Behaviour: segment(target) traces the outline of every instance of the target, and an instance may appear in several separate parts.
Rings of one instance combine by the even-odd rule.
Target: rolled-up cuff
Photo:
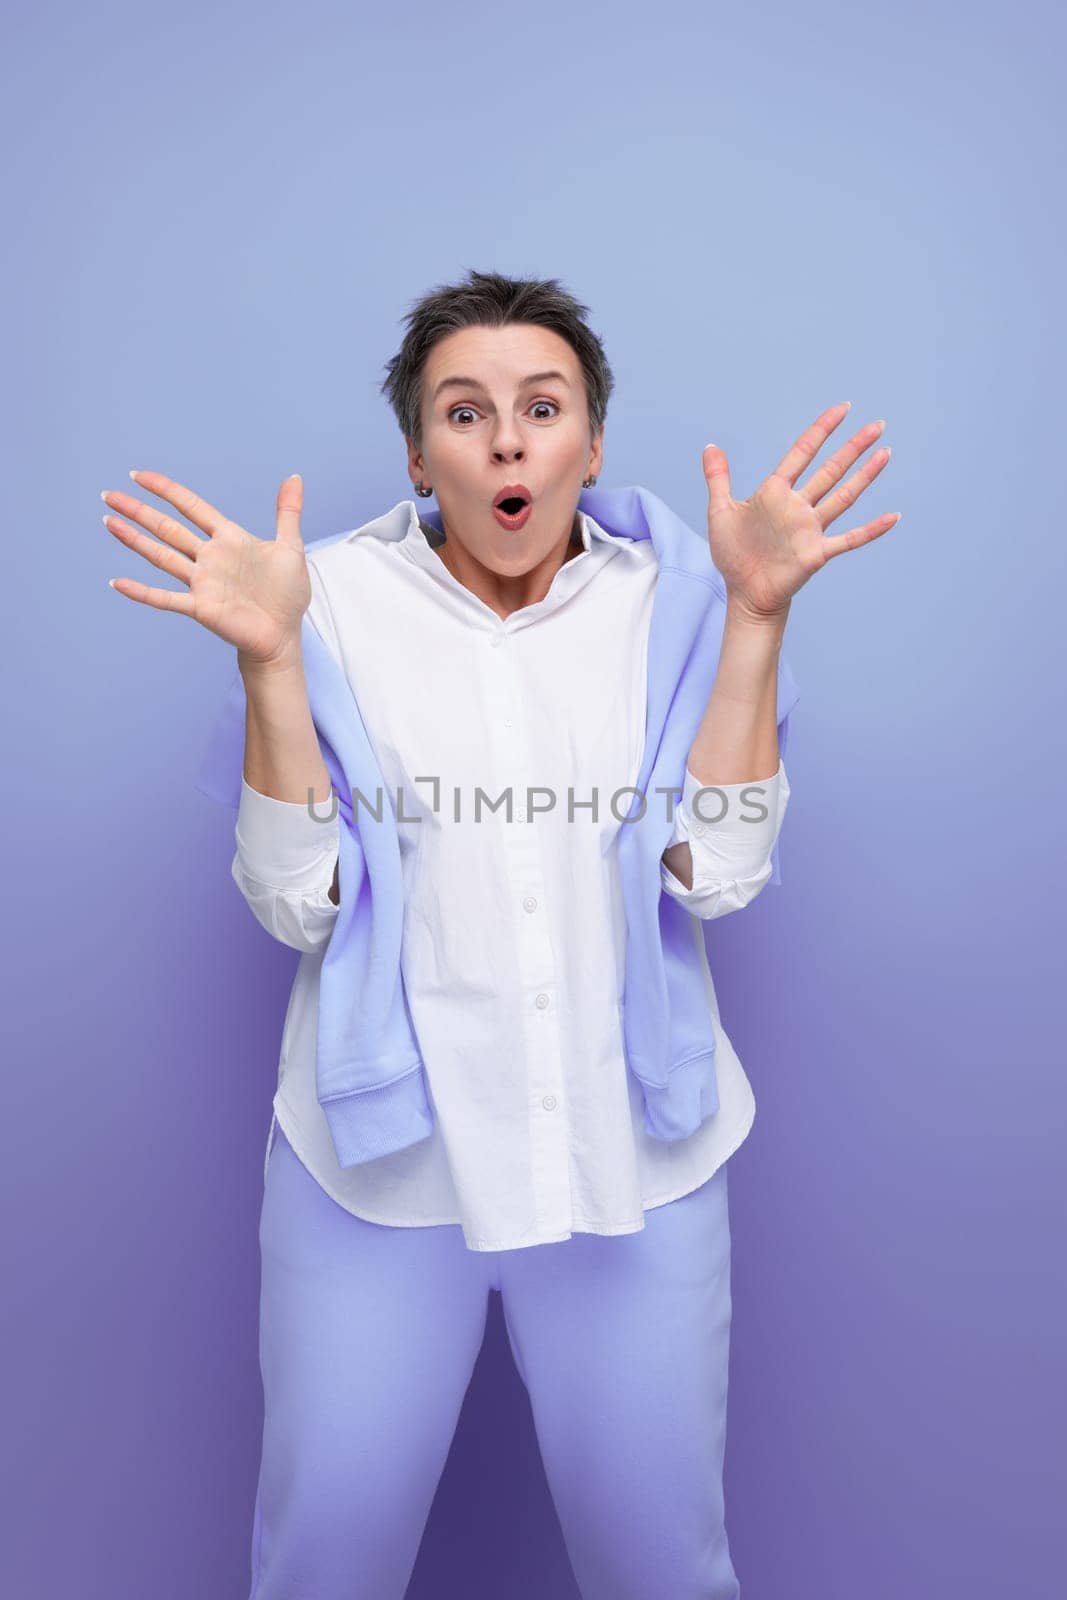
[[[782,758],[775,774],[768,779],[732,784],[702,785],[687,766],[685,773],[682,800],[676,811],[674,832],[669,843],[689,842],[693,860],[694,890],[721,881],[741,879],[756,874],[767,860],[779,834],[790,790]]]
[[[285,802],[266,796],[252,788],[243,778],[235,832],[238,853],[243,870],[260,882],[281,890],[301,890],[314,888],[321,881],[324,858],[336,855],[339,848],[339,809],[335,794],[309,808],[307,802]]]

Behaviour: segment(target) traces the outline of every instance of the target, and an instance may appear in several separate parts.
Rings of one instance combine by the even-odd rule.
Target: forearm
[[[775,775],[780,761],[777,732],[777,687],[779,660],[788,612],[770,621],[756,620],[736,608],[731,600],[727,606],[721,652],[711,695],[688,755],[688,767],[700,784],[711,786],[745,782],[757,783]]]
[[[311,715],[301,649],[298,641],[290,657],[268,667],[239,661],[246,697],[245,749],[243,774],[245,782],[259,793],[275,800],[307,804],[311,799],[323,806],[330,800],[332,787]]]
[[[688,769],[703,787],[759,782],[776,776],[780,762],[777,733],[777,688],[779,657],[788,613],[772,621],[756,621],[728,603],[718,667],[709,701],[687,757]],[[661,860],[687,890],[693,887],[693,862],[689,843],[680,842],[666,848]]]

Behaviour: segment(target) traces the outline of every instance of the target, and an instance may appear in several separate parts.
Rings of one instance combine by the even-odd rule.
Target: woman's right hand
[[[103,491],[105,503],[158,537],[151,539],[114,515],[104,519],[109,531],[130,549],[187,586],[188,593],[149,586],[134,579],[114,579],[115,590],[141,603],[188,615],[237,648],[240,665],[268,666],[300,658],[302,618],[313,596],[300,529],[303,494],[302,479],[297,474],[283,481],[277,497],[276,539],[259,540],[186,487],[156,472],[137,472],[136,485],[166,501],[209,537],[202,540],[175,518],[158,511],[124,492]]]

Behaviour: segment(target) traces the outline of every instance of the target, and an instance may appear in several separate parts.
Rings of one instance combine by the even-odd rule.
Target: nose
[[[523,435],[514,418],[503,411],[497,418],[491,433],[494,460],[498,463],[507,460],[519,460],[524,458]]]

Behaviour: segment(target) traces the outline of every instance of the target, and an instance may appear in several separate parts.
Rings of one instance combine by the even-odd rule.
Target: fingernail
[[[297,473],[290,474],[288,481],[301,480],[301,474]]]
[[[108,579],[109,586],[113,588],[115,587],[115,579]]]
[[[851,408],[853,402],[849,401],[841,403],[844,407],[846,411]]]
[[[100,496],[102,500],[106,505],[107,501],[107,497],[110,491],[100,491]]]
[[[129,477],[135,481],[137,481],[139,474],[142,469],[137,469],[135,470],[130,470]]]

